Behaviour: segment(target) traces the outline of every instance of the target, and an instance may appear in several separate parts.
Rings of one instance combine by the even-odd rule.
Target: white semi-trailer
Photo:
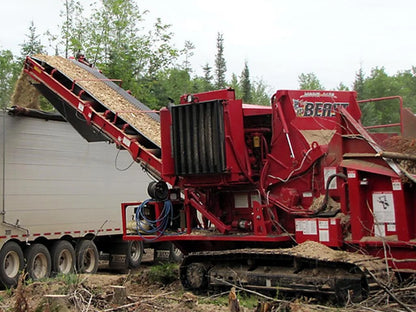
[[[24,269],[33,280],[46,277],[53,273],[87,272],[94,273],[97,269],[100,255],[109,255],[111,264],[120,266],[120,261],[127,266],[135,267],[140,264],[143,248],[140,242],[123,242],[121,238],[121,222],[120,203],[127,200],[136,201],[146,199],[145,191],[150,179],[137,164],[131,164],[131,157],[125,150],[118,151],[105,142],[88,143],[66,122],[55,116],[35,111],[23,114],[40,117],[17,116],[9,113],[18,111],[0,111],[0,176],[0,213],[0,282],[8,287],[16,284],[19,273]]]

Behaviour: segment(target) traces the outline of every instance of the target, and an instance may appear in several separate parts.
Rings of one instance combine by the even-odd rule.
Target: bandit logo
[[[314,102],[302,100],[293,100],[293,106],[297,117],[334,117],[337,109],[340,106],[347,108],[349,104],[348,102]]]

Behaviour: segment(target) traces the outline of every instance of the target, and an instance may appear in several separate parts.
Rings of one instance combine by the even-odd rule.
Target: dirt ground
[[[0,311],[76,311],[155,311],[168,312],[177,311],[181,312],[196,311],[204,312],[213,311],[228,311],[228,307],[205,303],[199,303],[200,299],[194,295],[183,291],[181,284],[178,280],[166,285],[149,281],[148,274],[151,264],[144,263],[139,269],[127,274],[122,274],[100,270],[99,274],[87,275],[73,275],[66,277],[58,277],[44,281],[26,282],[23,286],[19,285],[16,289],[0,291]],[[116,290],[125,287],[127,297],[115,295]]]
[[[230,311],[227,301],[228,293],[223,295],[221,302],[206,296],[199,296],[184,291],[179,281],[165,285],[154,283],[150,283],[146,276],[150,265],[145,265],[136,271],[129,274],[116,274],[104,271],[93,275],[78,275],[76,280],[68,280],[59,277],[45,281],[28,283],[22,287],[18,285],[18,289],[0,291],[0,311],[31,312],[45,311],[49,312],[86,311],[141,311],[178,312],[225,312]],[[312,312],[321,310],[305,303],[292,302],[283,309],[270,309],[258,310],[254,307],[245,307],[240,303],[240,312],[257,311],[265,312],[272,311]],[[124,301],[118,301],[115,297],[115,286],[125,287],[127,296]]]
[[[73,275],[60,276],[42,281],[28,281],[21,283],[14,289],[0,291],[0,311],[30,312],[77,311],[123,311],[198,312],[224,312],[228,311],[237,312],[270,312],[274,311],[295,312],[305,312],[328,311],[333,312],[370,311],[405,311],[395,301],[390,298],[381,290],[379,294],[366,303],[354,304],[350,303],[346,308],[336,307],[305,298],[275,301],[272,305],[268,305],[267,299],[237,291],[237,297],[240,301],[240,310],[230,310],[228,303],[230,289],[225,289],[222,294],[212,294],[196,295],[185,291],[177,277],[178,265],[171,265],[165,270],[170,270],[175,274],[173,279],[165,283],[160,280],[155,281],[152,274],[156,265],[153,262],[153,255],[149,250],[144,257],[141,266],[136,270],[122,274],[109,271],[104,262],[98,274],[88,275]],[[414,282],[410,287],[406,287],[408,294],[407,299],[413,301],[415,286]],[[412,304],[408,306],[411,310],[416,307]],[[161,264],[157,267],[165,269]]]

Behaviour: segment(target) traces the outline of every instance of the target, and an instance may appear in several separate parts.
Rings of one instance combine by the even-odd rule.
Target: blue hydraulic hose
[[[169,200],[164,201],[164,205],[159,217],[154,220],[147,218],[144,213],[144,209],[146,205],[150,200],[150,199],[143,201],[137,208],[136,211],[136,223],[137,233],[145,240],[155,240],[164,234],[169,224],[169,222],[173,217],[173,207],[171,201]],[[144,235],[150,235],[158,233],[156,237],[151,239],[148,238]],[[144,228],[142,221],[148,226],[150,227],[150,229]]]

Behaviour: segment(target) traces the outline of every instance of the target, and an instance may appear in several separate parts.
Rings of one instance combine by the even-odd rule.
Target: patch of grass
[[[7,296],[9,297],[13,295],[13,288],[6,288],[5,293],[6,291]]]
[[[81,280],[80,275],[73,273],[69,273],[71,274],[59,274],[54,277],[48,279],[48,283],[53,282],[51,283],[59,284],[62,286],[57,289],[57,294],[66,294],[74,289],[76,289],[81,282]]]
[[[64,282],[65,284],[69,286],[74,285],[78,285],[80,282],[80,277],[79,275],[74,273],[69,273],[71,274],[58,274],[55,278],[56,280]]]
[[[178,264],[172,263],[163,263],[163,264],[152,266],[149,272],[149,279],[151,282],[155,282],[160,283],[164,285],[166,285],[170,284],[175,281],[178,280],[178,276],[179,268]]]
[[[244,293],[239,293],[238,296],[240,303],[241,306],[251,309],[256,308],[260,298],[258,296],[249,294],[242,292]]]
[[[258,296],[250,294],[243,292],[238,292],[237,295],[241,307],[243,307],[249,309],[250,311],[257,307],[258,302],[260,298]],[[228,296],[230,292],[225,292],[218,296],[216,296],[208,297],[201,300],[201,303],[212,304],[219,306],[228,306],[229,300]]]

